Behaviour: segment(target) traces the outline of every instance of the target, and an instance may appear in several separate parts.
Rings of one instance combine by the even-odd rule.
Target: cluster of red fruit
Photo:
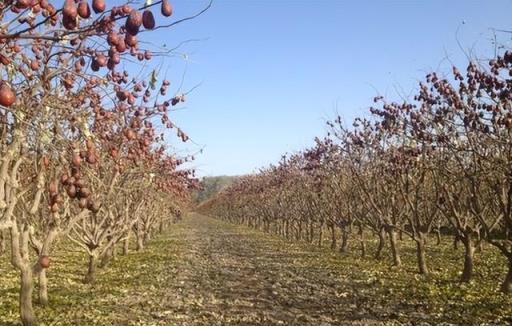
[[[64,174],[61,177],[60,182],[65,188],[66,193],[71,199],[75,199],[79,201],[78,203],[79,207],[83,209],[86,208],[95,213],[99,211],[99,205],[92,199],[92,195],[91,191],[87,186],[85,181],[82,177],[79,169],[75,167],[72,167],[71,170],[72,175]],[[58,212],[59,206],[55,207],[55,211],[52,205],[51,207],[53,212]],[[52,190],[50,188],[50,193]]]
[[[87,186],[85,181],[81,174],[80,169],[83,160],[92,165],[97,164],[97,155],[94,144],[90,139],[86,144],[87,149],[73,154],[71,160],[70,175],[66,171],[60,178],[60,182],[69,198],[78,200],[79,207],[83,209],[86,208],[95,213],[95,212],[99,211],[99,206],[92,198],[92,192]],[[58,213],[63,203],[63,199],[59,191],[59,182],[55,180],[49,183],[49,209],[54,213]],[[46,158],[42,161],[45,166],[49,166],[49,160]]]
[[[106,4],[104,0],[92,0],[92,10],[97,14],[102,14],[90,27],[79,30],[80,36],[71,38],[69,42],[83,53],[92,57],[91,66],[92,71],[98,71],[103,67],[113,70],[121,61],[121,54],[129,50],[131,55],[136,57],[139,61],[152,59],[151,51],[139,51],[137,35],[141,27],[150,30],[156,27],[155,18],[151,10],[145,9],[142,13],[127,4],[122,6],[112,8],[106,16]],[[12,12],[17,13],[30,8],[33,15],[26,15],[20,18],[19,24],[28,24],[31,28],[35,27],[37,14],[41,13],[52,26],[56,25],[60,16],[62,17],[62,25],[66,30],[74,31],[79,28],[80,21],[89,19],[92,13],[87,0],[65,0],[62,10],[62,15],[46,0],[6,0],[0,5],[0,9],[10,6]],[[107,34],[108,51],[101,51],[82,46],[83,39],[87,36],[94,35],[99,32]],[[0,81],[0,106],[11,107],[16,101],[16,94],[12,87],[5,81]],[[36,71],[40,69],[41,63],[40,47],[35,44],[32,49],[35,58],[24,57],[23,61],[27,64],[29,70]],[[166,17],[172,16],[173,10],[170,0],[162,0],[161,5],[161,14]],[[13,54],[20,53],[22,48],[19,44],[13,43],[5,49]],[[87,64],[83,57],[75,63],[75,72],[80,72]],[[7,65],[12,62],[8,55],[0,54],[0,64]],[[126,17],[125,24],[117,30],[113,29],[115,21]],[[62,39],[73,34],[64,31],[55,33],[56,39]],[[73,85],[73,79],[70,74],[63,82]],[[7,43],[6,39],[0,39],[0,43]],[[25,72],[28,78],[31,73]]]

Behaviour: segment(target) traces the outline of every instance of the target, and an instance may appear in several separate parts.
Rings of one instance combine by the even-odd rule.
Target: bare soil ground
[[[171,323],[218,325],[234,324],[241,325],[331,325],[351,322],[346,319],[361,319],[365,325],[372,323],[372,317],[347,315],[347,310],[353,310],[357,303],[348,296],[340,282],[341,275],[320,264],[314,252],[308,252],[299,247],[292,246],[278,238],[266,236],[261,233],[219,222],[203,216],[195,215],[185,222],[188,227],[183,228],[181,234],[184,245],[175,281],[170,284],[170,291],[166,291],[163,298],[170,312],[166,318]]]

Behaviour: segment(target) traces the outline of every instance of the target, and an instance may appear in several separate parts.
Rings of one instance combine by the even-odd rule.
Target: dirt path
[[[189,325],[193,324],[216,325],[236,324],[245,325],[331,325],[346,324],[368,324],[372,321],[358,315],[359,322],[349,321],[355,316],[347,316],[345,311],[356,309],[356,303],[351,301],[340,286],[340,278],[335,272],[315,265],[315,253],[304,251],[300,247],[249,229],[228,224],[201,215],[193,215],[183,221],[176,233],[175,250],[179,264],[165,285],[165,293],[161,293],[159,312],[152,314],[161,319],[159,323],[173,325],[178,324]],[[140,304],[144,305],[144,296],[140,296]]]

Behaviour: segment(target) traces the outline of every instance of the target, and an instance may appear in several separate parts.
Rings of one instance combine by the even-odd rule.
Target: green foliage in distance
[[[203,202],[211,198],[225,188],[232,184],[236,179],[237,181],[238,176],[226,176],[222,176],[204,177],[201,182],[202,189],[198,190],[194,195],[194,198],[197,203]]]

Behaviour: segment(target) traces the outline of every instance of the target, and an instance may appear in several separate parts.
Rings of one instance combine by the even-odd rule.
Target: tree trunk
[[[504,293],[508,294],[512,293],[512,254],[509,254],[507,258],[508,258],[508,271],[506,276],[505,279],[501,285],[500,290]]]
[[[330,245],[331,250],[335,250],[336,249],[337,241],[335,231],[335,229],[333,225],[332,224],[329,228],[331,232],[331,247]]]
[[[1,255],[5,252],[6,248],[6,236],[4,230],[0,230],[0,255]]]
[[[393,261],[393,266],[401,266],[401,261],[397,246],[396,239],[396,232],[393,227],[389,227],[387,232],[388,232]]]
[[[378,235],[379,237],[379,243],[377,247],[377,251],[375,253],[375,258],[378,259],[382,258],[382,249],[383,251],[385,244],[386,246],[386,230],[383,229],[385,228],[381,228]]]
[[[144,239],[142,235],[142,234],[139,233],[141,232],[137,232],[137,242],[136,251],[140,251],[144,249]]]
[[[465,251],[464,258],[464,266],[460,281],[465,283],[470,282],[473,274],[474,256],[475,248],[470,234],[466,234],[463,238],[457,237],[457,238],[462,240],[464,247]]]
[[[30,267],[22,268],[20,276],[21,277],[20,300],[20,314],[23,326],[30,326],[37,325],[37,323],[32,304],[33,280],[33,276],[32,271]]]
[[[475,245],[475,251],[479,253],[481,253],[483,251],[484,247],[484,241],[482,240],[480,236],[477,239],[477,243]]]
[[[310,220],[309,227],[309,241],[311,244],[314,240],[314,223],[311,221]]]
[[[127,255],[129,251],[129,245],[130,241],[129,236],[129,232],[126,237],[123,241],[123,246],[122,255]]]
[[[436,245],[441,245],[441,231],[439,227],[436,231]]]
[[[96,278],[96,256],[94,253],[93,255],[89,255],[89,259],[88,268],[87,274],[86,274],[84,279],[84,283],[89,284],[91,284],[95,282]]]
[[[322,221],[319,227],[318,245],[318,247],[322,247],[323,241],[323,230],[324,222]]]
[[[297,236],[297,240],[299,240],[299,242],[302,238],[302,221],[299,221],[298,223]]]
[[[361,253],[361,257],[365,257],[366,255],[366,247],[364,235],[364,231],[362,226],[360,224],[359,226],[358,233],[359,237]]]
[[[458,249],[458,245],[460,240],[460,238],[457,234],[456,236],[455,234],[453,243],[453,247],[456,251]]]
[[[98,265],[99,268],[103,268],[107,267],[110,262],[111,261],[113,256],[112,257],[111,249],[108,249],[106,253],[105,251],[105,254],[103,254]]]
[[[428,275],[428,269],[426,261],[426,253],[425,236],[422,234],[420,234],[417,239],[415,239],[417,250],[417,261],[418,265],[419,273],[423,275]]]
[[[375,256],[376,259],[380,259],[382,256],[382,251],[385,245],[386,237],[385,229],[383,228],[381,228],[378,235],[379,237],[379,241],[377,249]]]
[[[342,240],[340,248],[340,252],[342,253],[346,253],[348,248],[348,232],[345,225],[345,227],[341,227],[342,235]]]
[[[38,277],[38,293],[39,299],[38,303],[43,306],[49,305],[48,304],[48,282],[46,273],[46,269],[43,269],[39,272]]]
[[[99,266],[97,267],[104,268],[114,259],[115,255],[115,244],[113,244],[108,248],[106,250],[100,260]],[[107,241],[110,243],[113,239],[113,237],[111,236],[107,236]]]
[[[144,245],[148,244],[151,239],[151,233],[149,229],[149,227],[146,232],[145,232],[143,237]]]

